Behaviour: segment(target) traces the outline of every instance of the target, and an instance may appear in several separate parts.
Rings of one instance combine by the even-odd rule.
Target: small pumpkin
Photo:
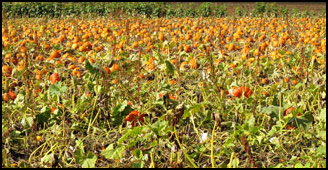
[[[141,121],[143,124],[144,120],[144,114],[140,114],[140,112],[138,111],[133,111],[129,113],[130,114],[126,116],[125,119],[126,122],[130,122],[132,123],[132,127],[134,127],[136,122],[139,121]]]
[[[247,98],[251,96],[253,92],[252,90],[251,90],[247,87],[239,86],[241,87],[234,87],[233,91],[232,89],[232,94],[234,97],[238,97],[238,98],[242,96],[243,92],[245,94],[243,95]]]
[[[59,81],[60,81],[60,77],[59,77],[58,73],[54,73],[50,76],[50,80],[52,84],[54,84]]]

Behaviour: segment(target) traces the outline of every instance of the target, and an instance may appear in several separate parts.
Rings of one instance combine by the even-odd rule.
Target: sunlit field
[[[66,167],[70,168],[101,167],[163,168],[214,167],[222,168],[269,167],[298,167],[321,168],[326,167],[326,15],[293,15],[287,11],[286,15],[266,13],[244,15],[243,11],[234,15],[206,13],[207,6],[201,5],[199,11],[192,17],[154,17],[146,15],[136,15],[132,12],[118,17],[107,15],[101,16],[19,17],[3,10],[2,31],[2,167]]]

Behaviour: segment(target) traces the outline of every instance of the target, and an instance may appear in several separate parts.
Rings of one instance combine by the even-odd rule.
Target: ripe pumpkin
[[[245,94],[243,95],[247,98],[251,96],[253,92],[252,90],[251,90],[247,87],[239,86],[241,87],[235,87],[232,92],[232,94],[234,97],[238,97],[238,98],[242,96],[243,92]]]
[[[296,109],[295,107],[290,107],[284,111],[284,116],[286,116],[292,112],[292,111]],[[301,113],[297,113],[297,116],[301,116]]]
[[[111,72],[118,71],[119,71],[119,65],[117,64],[113,64],[113,65],[110,69]]]
[[[228,50],[230,51],[235,50],[235,45],[232,43],[228,45]]]
[[[5,73],[6,77],[10,77],[10,76],[12,73],[12,68],[10,66],[6,65],[5,65],[3,66],[2,67],[2,72]]]
[[[111,73],[110,69],[106,66],[104,68],[106,74],[110,74]]]
[[[191,52],[191,48],[190,45],[185,45],[184,47],[184,51],[187,53]]]
[[[85,57],[80,57],[78,60],[79,63],[83,63],[85,61]]]
[[[267,83],[267,79],[265,78],[264,77],[261,81],[262,84],[266,84]]]
[[[284,77],[284,80],[287,84],[289,82],[289,78],[287,76],[285,79]]]
[[[199,68],[198,67],[197,59],[195,58],[194,58],[190,60],[189,63],[191,66],[191,68],[195,69]]]
[[[145,75],[144,77],[144,74],[140,73],[138,77],[141,79],[144,79]]]
[[[125,121],[130,122],[132,122],[132,127],[134,127],[136,122],[139,120],[139,121],[144,122],[144,114],[140,114],[140,112],[138,111],[133,111],[129,113],[130,114],[125,117]]]
[[[58,73],[54,73],[50,76],[50,80],[52,84],[54,84],[59,81],[60,81],[60,77],[59,77]]]
[[[267,91],[263,91],[262,94],[265,96],[269,96],[270,95]]]
[[[176,83],[176,81],[174,80],[169,80],[169,84],[172,85]]]
[[[132,48],[138,48],[139,47],[139,43],[138,42],[134,42],[132,45]]]
[[[164,41],[164,35],[161,31],[161,33],[159,33],[159,40]]]
[[[40,142],[42,139],[42,137],[40,136],[36,136],[35,140],[38,142]]]
[[[118,82],[118,79],[115,79],[113,80],[112,81],[113,84],[118,84],[119,80]]]
[[[8,102],[10,98],[9,97],[8,93],[4,93],[3,96],[3,100],[6,102]]]
[[[56,109],[57,108],[51,107],[51,113],[54,113]]]
[[[35,78],[38,80],[41,80],[42,78],[41,74],[36,74]]]
[[[56,50],[54,50],[50,55],[51,60],[52,59],[61,57],[60,56],[60,53]]]

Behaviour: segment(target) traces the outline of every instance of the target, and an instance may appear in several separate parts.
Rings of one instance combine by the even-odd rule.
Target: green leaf
[[[38,115],[37,114],[37,119],[40,124],[45,124],[43,123],[47,122],[51,115],[51,108],[44,106],[46,107],[43,107]]]
[[[141,162],[135,162],[132,164],[132,168],[143,168],[144,166],[144,161],[139,161]]]
[[[255,123],[255,119],[253,115],[254,114],[252,114],[248,121],[249,127],[250,128],[252,128],[253,127]]]
[[[292,123],[294,124],[299,126],[297,127],[304,127],[302,128],[306,129],[310,126],[312,125],[313,120],[314,120],[311,112],[308,112],[303,115],[299,117],[295,116],[298,112],[296,109],[291,112],[294,114],[292,118],[287,122]]]
[[[74,154],[76,160],[78,164],[82,164],[84,160],[84,153],[83,155],[84,152],[80,149],[79,149],[75,151]]]
[[[185,111],[183,115],[183,119],[187,119],[186,118],[191,116],[191,114],[195,113],[200,112],[200,109],[204,106],[201,104],[195,104],[193,105]]]
[[[326,122],[326,108],[322,109],[319,116],[319,120],[324,121],[322,122]]]
[[[268,132],[267,136],[270,137],[276,133],[277,131],[277,126],[273,126],[271,130]]]
[[[279,106],[279,101],[277,97],[277,95],[274,95],[273,101],[272,104],[274,106]]]
[[[47,154],[49,155],[45,155],[41,160],[42,163],[50,163],[51,164],[53,159],[52,159],[54,154]]]
[[[142,160],[143,159],[143,155],[142,150],[138,149],[137,149],[133,151],[133,155],[139,160]]]
[[[88,71],[92,74],[99,74],[99,69],[91,65],[89,61],[87,60],[85,60],[85,66]]]
[[[101,155],[102,155],[107,159],[112,159],[114,160],[121,159],[123,155],[123,152],[125,148],[122,144],[118,145],[118,146],[115,150],[113,145],[115,144],[110,144],[112,145],[109,145],[106,149],[102,151]]]
[[[87,157],[83,160],[82,164],[82,168],[94,168],[95,166],[95,164],[97,160],[97,156],[93,154],[90,152],[88,152]]]
[[[128,105],[127,101],[124,101],[124,102],[116,106],[113,110],[111,117],[111,124],[114,126],[120,125],[122,122],[123,118],[127,115],[132,111],[133,111],[133,110],[130,105]]]
[[[293,87],[296,89],[299,89],[302,85],[303,87],[303,83],[299,83]]]
[[[324,140],[326,140],[326,130],[323,130],[318,132],[319,137],[320,137]]]
[[[282,116],[284,110],[283,107],[282,107],[271,105],[272,106],[264,107],[263,107],[261,111],[264,113],[269,114],[272,116],[277,117],[275,118],[279,118],[279,111]]]
[[[287,52],[284,50],[278,50],[278,52],[279,54],[283,55]]]
[[[83,140],[82,139],[78,139],[76,141],[75,139],[76,146],[82,151],[82,155],[84,152],[84,147]]]
[[[21,121],[22,125],[26,128],[31,128],[33,124],[33,117],[27,117],[25,118]]]
[[[281,168],[285,166],[281,163],[279,163],[279,164],[274,167],[277,168]]]
[[[175,67],[170,61],[166,60],[165,62],[166,66],[166,73],[169,74],[174,74]]]
[[[24,98],[25,96],[23,94],[19,93],[14,101],[15,104],[17,105],[21,105],[21,107],[24,103]]]
[[[141,126],[138,126],[140,127],[135,127],[132,129],[127,131],[118,141],[118,143],[121,143],[127,139],[127,138],[131,140],[132,139],[139,135],[143,129],[145,127]]]
[[[55,83],[57,84],[52,84],[49,88],[51,94],[54,95],[62,95],[66,93],[67,89],[68,89],[66,85],[62,85],[61,83]]]
[[[309,162],[308,162],[302,167],[306,168],[310,168],[311,167],[311,163]]]
[[[302,163],[298,163],[293,167],[296,168],[303,168],[303,167]]]
[[[322,145],[318,147],[316,149],[316,156],[326,155],[326,145]]]
[[[165,133],[167,129],[168,125],[167,121],[163,120],[161,121],[157,121],[150,126],[150,129],[158,136],[165,135]]]

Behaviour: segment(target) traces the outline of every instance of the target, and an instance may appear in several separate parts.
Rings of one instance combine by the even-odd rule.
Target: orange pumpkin
[[[164,35],[161,31],[161,33],[159,33],[159,40],[164,41]]]
[[[6,102],[8,102],[10,98],[9,97],[8,93],[4,93],[3,96],[3,100]]]
[[[290,107],[284,111],[284,116],[286,116],[292,112],[292,111],[296,109],[295,107]],[[301,116],[301,113],[297,113],[297,116]]]
[[[60,56],[60,53],[56,50],[54,50],[50,55],[51,60],[52,59],[61,57]]]
[[[117,64],[113,64],[113,65],[110,69],[111,72],[118,71],[119,71],[119,65]]]
[[[241,87],[235,87],[232,92],[232,94],[234,97],[238,97],[238,98],[242,96],[243,92],[245,94],[243,95],[247,98],[251,96],[253,92],[252,90],[251,90],[247,87],[239,86]]]
[[[54,73],[50,76],[50,80],[52,84],[54,84],[59,81],[60,81],[60,77],[59,77],[58,73]]]
[[[192,50],[190,46],[191,45],[185,45],[184,47],[184,51],[187,53],[191,52]]]
[[[138,111],[133,111],[129,113],[130,114],[126,116],[125,119],[126,122],[130,122],[132,123],[132,127],[134,127],[136,122],[139,120],[140,121],[143,123],[144,121],[144,114],[140,114],[140,112]]]

